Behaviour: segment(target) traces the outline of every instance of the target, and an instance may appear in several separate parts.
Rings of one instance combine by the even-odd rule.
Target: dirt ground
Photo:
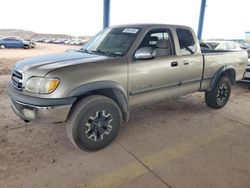
[[[232,90],[232,95],[228,104],[221,110],[210,109],[204,103],[203,93],[197,93],[174,99],[167,100],[163,102],[148,106],[143,106],[132,111],[130,121],[124,125],[115,141],[105,149],[95,152],[84,152],[74,148],[66,136],[63,124],[24,123],[12,112],[6,93],[6,86],[11,76],[3,74],[0,78],[0,188],[37,188],[50,187],[54,188],[89,187],[129,187],[156,188],[160,187],[175,188],[250,188],[250,94],[249,85],[240,83],[234,86]],[[0,53],[5,55],[4,59],[8,62],[7,52],[12,57],[11,51],[6,49],[6,54],[0,51]],[[25,57],[32,56],[31,51],[25,51]],[[65,46],[60,47],[54,51],[63,51]],[[15,55],[13,59],[24,58],[20,55]],[[44,50],[47,52],[52,50]]]

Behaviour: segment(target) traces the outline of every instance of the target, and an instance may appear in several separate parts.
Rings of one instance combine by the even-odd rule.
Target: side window
[[[172,47],[172,43],[169,31],[165,29],[155,29],[157,30],[153,30],[147,33],[139,47],[140,48],[146,47],[150,47],[154,49],[155,51],[155,55],[156,57],[172,55],[173,53]]]
[[[191,32],[192,31],[190,31],[186,29],[177,29],[177,31],[176,29],[177,35],[179,42],[181,53],[183,55],[190,55],[195,53],[197,49],[196,46],[193,36]]]
[[[157,40],[164,39],[168,39],[168,33],[166,32],[159,32],[157,33],[153,33],[152,32],[151,37],[156,37],[159,39]]]

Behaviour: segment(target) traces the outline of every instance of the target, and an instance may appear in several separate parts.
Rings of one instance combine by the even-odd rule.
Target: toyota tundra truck
[[[14,66],[12,72],[12,78],[8,86],[8,93],[13,111],[25,121],[58,122],[65,122],[67,135],[72,143],[82,150],[94,151],[103,148],[112,142],[117,135],[123,121],[128,121],[131,107],[165,100],[166,98],[180,96],[195,92],[205,92],[205,103],[210,107],[216,109],[222,108],[228,102],[231,91],[231,86],[237,79],[242,79],[247,63],[247,54],[244,50],[234,52],[218,50],[201,50],[199,43],[193,30],[185,26],[156,24],[139,24],[135,25],[123,25],[106,28],[95,36],[79,50],[69,50],[63,53],[40,56],[19,61]]]

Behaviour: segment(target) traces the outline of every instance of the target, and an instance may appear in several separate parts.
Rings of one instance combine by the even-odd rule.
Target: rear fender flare
[[[213,89],[216,85],[221,77],[221,76],[225,76],[228,77],[231,82],[231,84],[234,84],[236,79],[236,74],[235,67],[231,65],[227,65],[229,66],[223,66],[219,69],[216,72],[212,78],[212,80],[211,80],[209,88],[206,90],[209,91],[213,90]]]

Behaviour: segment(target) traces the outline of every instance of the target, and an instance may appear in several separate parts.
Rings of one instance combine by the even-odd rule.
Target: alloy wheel
[[[86,125],[85,128],[86,126],[85,132],[84,132],[88,139],[95,141],[98,141],[103,140],[103,139],[105,135],[109,135],[112,130],[112,124],[113,118],[111,114],[106,112],[107,111],[103,110],[101,111],[96,111],[96,113],[94,115],[90,116],[88,120],[85,125]]]
[[[220,104],[222,104],[226,102],[228,98],[229,94],[229,90],[227,85],[224,83],[222,84],[221,84],[218,90],[217,95],[217,102]]]

